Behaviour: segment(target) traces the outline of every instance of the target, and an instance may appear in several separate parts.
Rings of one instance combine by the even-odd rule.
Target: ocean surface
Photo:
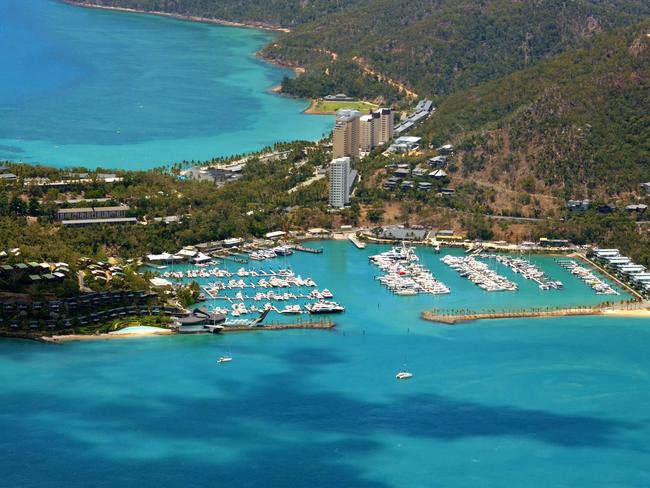
[[[407,487],[641,487],[650,485],[650,365],[648,320],[599,317],[486,321],[451,327],[420,321],[419,311],[434,307],[590,303],[604,299],[554,265],[553,258],[539,258],[550,275],[565,282],[565,290],[543,292],[516,278],[522,289],[509,293],[485,293],[444,266],[430,249],[417,251],[425,263],[453,289],[447,297],[396,297],[372,279],[378,273],[366,258],[381,248],[375,245],[361,252],[348,242],[325,242],[323,255],[297,254],[285,260],[296,272],[330,288],[347,309],[333,331],[277,331],[52,344],[0,340],[0,485],[11,487],[185,487],[189,486],[402,488]],[[393,375],[405,366],[415,375],[410,381],[396,381]],[[232,354],[234,362],[218,365],[215,360],[224,353]],[[257,266],[285,265],[280,259]]]
[[[71,6],[55,0],[1,0],[0,12],[0,159],[65,167],[76,166],[144,169],[186,160],[202,160],[260,149],[275,142],[300,139],[317,139],[331,129],[332,117],[302,115],[309,102],[273,95],[267,91],[291,72],[256,59],[255,52],[273,39],[274,34],[262,31],[189,22],[147,15],[102,11]]]

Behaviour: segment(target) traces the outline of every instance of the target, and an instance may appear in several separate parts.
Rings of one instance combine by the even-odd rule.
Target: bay
[[[564,290],[544,292],[501,267],[497,270],[518,282],[518,292],[485,293],[446,267],[431,249],[418,249],[419,258],[452,289],[451,295],[406,297],[392,295],[373,279],[377,272],[366,257],[387,247],[374,245],[361,252],[346,241],[311,244],[325,249],[323,255],[299,254],[257,266],[291,266],[298,274],[315,278],[320,288],[328,287],[346,308],[333,331],[290,331],[151,338],[48,345],[28,342],[0,341],[0,471],[5,485],[26,487],[191,486],[277,487],[534,486],[647,486],[650,482],[647,446],[650,396],[650,360],[646,346],[650,338],[647,319],[598,317],[485,321],[448,327],[419,320],[419,311],[435,307],[458,308],[462,303],[477,307],[586,304],[606,300],[555,264],[554,257],[533,257],[551,277],[565,282]],[[415,378],[396,382],[394,374],[406,365]],[[220,366],[215,359],[229,351],[235,360]]]
[[[264,31],[190,22],[154,16],[80,8],[54,0],[3,0],[0,18],[0,159],[61,167],[76,166],[145,169],[187,160],[200,160],[258,150],[279,141],[319,138],[331,128],[332,118],[302,114],[309,102],[278,96],[269,92],[289,71],[256,59],[255,52],[273,39],[275,34]]]

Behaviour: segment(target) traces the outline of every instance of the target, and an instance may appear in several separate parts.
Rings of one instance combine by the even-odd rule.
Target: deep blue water
[[[0,470],[3,486],[38,487],[151,487],[221,486],[244,487],[530,487],[625,487],[650,485],[650,460],[647,443],[650,432],[650,358],[646,352],[650,334],[647,320],[598,317],[488,321],[447,328],[418,320],[418,312],[439,302],[436,298],[392,296],[371,279],[376,272],[365,257],[378,248],[359,251],[347,242],[326,242],[323,256],[296,254],[287,260],[295,270],[330,288],[347,307],[335,330],[264,332],[218,336],[167,337],[49,345],[12,341],[0,341]],[[506,293],[488,294],[473,286],[465,288],[451,276],[447,280],[453,289],[448,302],[487,303]],[[567,281],[565,303],[593,302],[595,295],[581,283]],[[507,300],[525,303],[548,300],[554,295],[530,289],[512,293]],[[430,251],[419,253],[442,278],[445,270]],[[397,382],[393,375],[406,363],[415,376],[411,381]],[[230,351],[235,361],[218,366],[216,357]],[[550,274],[556,271],[550,258],[542,258]]]
[[[0,17],[0,159],[64,166],[82,165],[142,169],[185,160],[201,160],[259,149],[281,140],[316,139],[331,128],[331,118],[302,115],[308,103],[267,93],[288,71],[268,64],[255,57],[255,52],[274,37],[268,32],[187,22],[153,16],[102,11],[75,7],[53,0],[2,0]]]

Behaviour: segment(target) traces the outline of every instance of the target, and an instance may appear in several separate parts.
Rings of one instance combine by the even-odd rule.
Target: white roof
[[[286,235],[286,232],[282,231],[273,231],[265,234],[265,237],[268,238],[273,238],[280,237]]]
[[[147,260],[150,261],[164,261],[168,260],[172,258],[172,255],[168,253],[164,252],[165,253],[157,254],[153,254],[147,255]]]
[[[421,137],[411,136],[403,136],[396,139],[395,143],[398,144],[406,143],[406,144],[410,143],[414,144],[420,142],[422,138]]]
[[[165,279],[161,278],[152,278],[151,277],[150,282],[153,286],[158,286],[163,287],[168,286],[172,286],[171,282]]]
[[[207,255],[199,252],[197,256],[193,258],[193,261],[197,263],[209,261],[212,259],[211,257]]]
[[[197,255],[197,251],[189,249],[181,249],[177,254],[178,256],[189,257],[193,257]]]

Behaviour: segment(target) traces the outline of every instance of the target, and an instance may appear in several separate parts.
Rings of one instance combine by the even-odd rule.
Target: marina
[[[246,319],[238,319],[243,316],[260,314],[264,312],[273,312],[284,315],[339,313],[346,309],[339,304],[331,301],[335,295],[327,288],[319,289],[314,279],[310,277],[303,278],[288,267],[272,268],[268,267],[241,267],[232,271],[212,263],[196,264],[187,269],[163,271],[158,279],[169,280],[178,286],[196,280],[202,281],[200,301],[210,300],[212,307],[211,312],[229,317],[233,320],[244,320],[240,325],[245,325]],[[283,256],[289,256],[294,253],[289,252]]]
[[[486,259],[495,260],[511,269],[515,273],[519,274],[526,279],[536,282],[541,290],[562,289],[563,283],[558,280],[553,280],[548,277],[544,271],[526,259],[500,254],[489,254],[481,256]]]
[[[516,291],[518,287],[516,284],[492,270],[484,263],[471,256],[459,256],[447,255],[440,259],[445,264],[458,272],[460,276],[468,279],[482,289],[489,292],[506,291]]]
[[[434,277],[430,271],[420,264],[414,248],[401,246],[379,254],[368,257],[370,261],[386,274],[375,278],[398,296],[413,296],[421,293],[436,295],[450,293],[450,289]]]
[[[573,275],[577,277],[588,285],[599,295],[619,295],[620,293],[612,286],[594,274],[594,272],[586,267],[579,264],[573,260],[559,260],[558,264],[569,271]]]
[[[292,322],[306,316],[323,312],[336,313],[347,308],[340,303],[351,298],[340,294],[340,282],[320,283],[324,279],[310,273],[305,277],[298,269],[309,269],[322,260],[323,248],[341,250],[342,241],[321,241],[315,245],[303,245],[304,252],[282,252],[298,250],[294,244],[266,246],[262,243],[239,243],[235,249],[219,250],[232,256],[248,256],[252,253],[273,251],[275,256],[258,261],[253,259],[244,264],[229,260],[218,259],[215,252],[209,253],[211,259],[194,261],[189,249],[185,249],[185,262],[172,262],[150,266],[157,276],[154,281],[171,286],[187,285],[195,281],[200,287],[199,305],[215,313],[224,315],[228,321],[251,322],[265,312]],[[421,308],[413,312],[418,315],[429,307],[424,297],[436,296],[439,304],[451,309],[465,303],[469,287],[475,285],[488,292],[499,291],[517,292],[517,300],[512,302],[513,308],[521,304],[522,297],[527,297],[533,290],[564,290],[561,294],[546,295],[552,298],[530,304],[536,306],[570,307],[576,303],[570,299],[586,281],[572,279],[576,274],[574,267],[568,267],[565,260],[537,255],[523,256],[503,253],[483,254],[473,252],[468,255],[461,250],[445,248],[442,259],[436,255],[443,250],[435,248],[385,245],[371,243],[362,249],[347,245],[353,255],[367,257],[370,264],[382,272],[371,277],[389,292],[398,297],[412,297],[408,302],[420,303]],[[497,300],[489,299],[489,292],[483,300],[471,300],[472,309],[492,309],[504,305]],[[609,286],[615,295],[618,289],[602,280],[596,289],[597,295],[606,294]],[[494,265],[502,265],[513,275],[502,275]],[[337,300],[330,308],[322,303]],[[595,275],[587,266],[586,271]]]

